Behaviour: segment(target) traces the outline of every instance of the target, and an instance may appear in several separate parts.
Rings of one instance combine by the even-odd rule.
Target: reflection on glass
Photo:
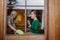
[[[8,9],[8,10],[7,14],[8,12],[7,17],[7,34],[19,34],[17,33],[22,34],[26,31],[24,31],[25,29],[24,30],[25,26],[25,23],[24,12],[25,14],[24,10],[14,10],[10,9],[12,10]],[[20,29],[20,30],[19,31],[19,29]],[[19,33],[20,32],[22,33]]]
[[[27,5],[44,5],[44,0],[27,0]]]
[[[42,21],[44,25],[44,20],[42,19],[43,17],[43,11],[41,10],[30,10],[30,9],[26,11],[27,14],[27,18],[26,16],[27,20],[27,22],[26,20],[27,25],[25,29],[25,16],[26,14],[23,13],[25,13],[24,10],[16,10],[14,11],[8,10],[8,12],[6,12],[10,14],[7,14],[7,34],[39,34],[44,33],[44,26],[42,25]],[[26,32],[25,33],[25,31],[26,31]]]
[[[21,1],[23,0],[7,0],[7,4],[11,4],[20,5],[25,5],[25,0]]]
[[[21,1],[23,0],[16,0],[17,4],[16,2],[16,5],[25,5],[25,0]]]
[[[31,34],[31,33],[34,34],[38,34],[45,33],[43,31],[45,30],[43,29],[44,30],[41,29],[45,27],[41,27],[42,25],[42,10],[27,10],[27,32]]]

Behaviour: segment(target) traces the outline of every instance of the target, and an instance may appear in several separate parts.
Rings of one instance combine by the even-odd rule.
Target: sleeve
[[[7,24],[11,24],[11,18],[9,17],[7,17]]]

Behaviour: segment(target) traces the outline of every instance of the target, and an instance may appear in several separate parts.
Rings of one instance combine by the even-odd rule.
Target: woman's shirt
[[[35,34],[39,34],[40,24],[39,20],[34,20],[31,25],[30,29],[30,33],[31,32]]]
[[[16,27],[15,24],[14,20],[9,16],[7,16],[7,24],[11,24],[13,28],[14,27],[15,28]]]

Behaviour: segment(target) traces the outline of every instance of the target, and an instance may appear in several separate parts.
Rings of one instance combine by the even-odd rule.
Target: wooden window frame
[[[43,1],[45,2],[44,6],[45,10],[44,8],[45,15],[44,13],[45,17],[45,24],[44,22],[45,28],[44,29],[45,33],[42,35],[28,35],[30,36],[26,35],[22,36],[17,35],[13,35],[9,36],[5,34],[6,28],[6,14],[7,16],[6,11],[6,0],[2,1],[3,5],[1,6],[3,6],[2,10],[4,11],[2,11],[3,15],[2,13],[3,24],[2,22],[3,26],[3,31],[2,29],[3,33],[3,38],[6,40],[10,40],[8,39],[12,40],[16,39],[14,40],[21,40],[19,39],[24,40],[25,37],[25,40],[27,39],[28,40],[28,39],[33,40],[31,39],[35,40],[33,39],[37,40],[38,39],[39,40],[41,39],[42,40],[44,39],[45,40],[48,38],[48,17],[49,19],[48,15],[49,11],[48,8],[48,4],[49,6],[48,0]],[[37,39],[36,39],[34,38],[38,38]],[[25,6],[26,6],[26,5],[25,4]]]

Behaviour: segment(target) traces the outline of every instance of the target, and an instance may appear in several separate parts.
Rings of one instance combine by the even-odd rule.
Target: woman
[[[37,11],[32,11],[31,14],[31,19],[33,19],[32,24],[31,22],[30,32],[34,33],[35,34],[39,34],[40,24],[40,23],[37,17],[38,16],[36,12]]]
[[[16,26],[17,20],[17,12],[16,11],[12,11],[10,15],[8,16],[7,17],[7,34],[21,34],[25,33],[21,30],[20,29],[16,30]]]
[[[7,17],[7,34],[14,34],[15,31],[16,33],[16,29],[15,26],[16,28],[15,23],[14,21],[17,15],[17,12],[16,11],[12,11],[10,15],[8,16]]]

